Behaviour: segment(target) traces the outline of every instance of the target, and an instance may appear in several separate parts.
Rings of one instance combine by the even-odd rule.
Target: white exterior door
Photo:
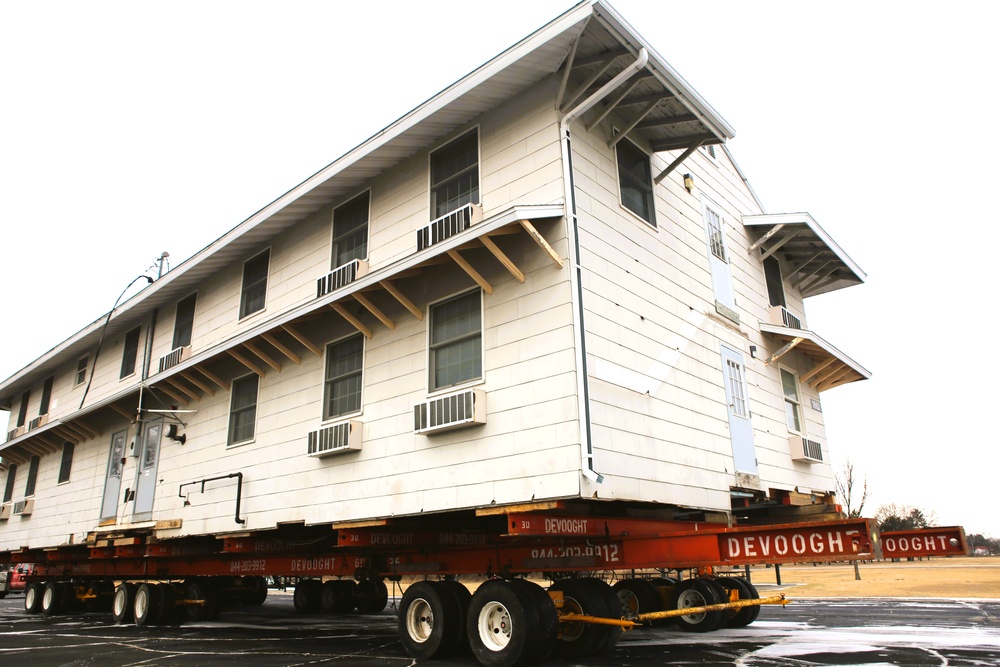
[[[138,464],[135,498],[133,510],[133,519],[137,521],[148,520],[151,516],[156,485],[156,478],[163,424],[162,419],[146,423],[142,432],[141,447]]]
[[[714,296],[717,302],[730,309],[735,309],[735,295],[725,238],[725,224],[723,216],[709,203],[703,201],[703,211],[709,254],[710,267]]]
[[[735,469],[738,477],[744,478],[748,475],[759,476],[753,437],[753,432],[747,395],[746,372],[744,358],[741,352],[723,345],[721,349],[722,355],[725,391],[728,408],[728,416]]]
[[[124,430],[113,434],[110,448],[101,513],[101,520],[116,518],[119,501],[119,494],[121,490],[122,474],[124,465],[125,451],[128,430]]]

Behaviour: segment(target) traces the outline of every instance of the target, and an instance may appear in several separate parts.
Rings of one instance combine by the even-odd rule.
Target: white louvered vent
[[[414,406],[414,432],[426,434],[486,423],[486,411],[485,392],[481,390],[468,390],[462,392],[432,399]]]
[[[28,427],[28,431],[30,431],[40,427],[46,424],[48,420],[48,415],[46,414],[44,415],[40,415],[34,418],[29,422]]]
[[[308,433],[308,447],[307,452],[309,456],[321,457],[348,451],[359,451],[362,447],[362,422],[356,421],[347,421],[316,430]]]
[[[321,297],[352,283],[359,278],[367,274],[369,266],[367,261],[356,259],[338,267],[329,273],[317,280],[317,298]]]
[[[34,498],[29,498],[13,502],[12,515],[16,516],[21,515],[26,516],[32,514],[34,503]]]
[[[167,354],[161,357],[159,361],[159,371],[162,372],[180,363],[190,356],[190,346],[176,348]]]
[[[482,221],[482,209],[481,205],[469,203],[458,209],[434,220],[427,225],[417,230],[417,251],[422,250],[459,233]]]
[[[789,436],[789,443],[791,457],[794,461],[817,462],[823,462],[823,448],[821,443],[817,441],[808,439],[801,436]]]
[[[802,323],[801,319],[796,316],[782,306],[771,306],[768,311],[768,323],[794,329],[803,329]]]

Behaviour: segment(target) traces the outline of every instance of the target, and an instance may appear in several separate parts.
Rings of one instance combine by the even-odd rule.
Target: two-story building
[[[280,197],[123,303],[0,383],[0,405],[12,412],[0,456],[0,550],[78,544],[104,532],[146,531],[160,539],[423,516],[487,507],[570,502],[577,511],[732,521],[765,516],[783,501],[829,501],[834,486],[821,407],[821,392],[869,377],[869,372],[807,326],[806,298],[861,283],[866,275],[808,213],[766,214],[724,144],[734,134],[722,117],[607,4],[583,1]]]

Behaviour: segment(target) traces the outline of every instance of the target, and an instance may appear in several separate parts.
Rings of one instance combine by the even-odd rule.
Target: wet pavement
[[[550,665],[647,667],[663,665],[809,667],[831,665],[946,665],[953,667],[1000,665],[1000,600],[800,599],[785,607],[764,607],[757,622],[748,627],[695,635],[670,627],[641,628],[625,634],[612,654],[592,658],[554,661]],[[273,592],[261,607],[243,607],[225,611],[219,621],[171,626],[113,625],[109,613],[80,613],[50,617],[24,614],[21,594],[0,600],[0,663],[6,667],[174,665],[231,665],[237,662],[270,667],[332,665],[405,667],[413,664],[396,639],[396,621],[391,608],[379,615],[308,616],[295,613],[290,592]],[[476,665],[472,658],[418,662],[422,665]]]

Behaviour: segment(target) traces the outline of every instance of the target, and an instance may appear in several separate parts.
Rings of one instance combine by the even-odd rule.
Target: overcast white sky
[[[989,350],[983,335],[992,330],[992,254],[1000,244],[997,206],[988,197],[997,191],[996,29],[1000,2],[743,2],[616,0],[613,5],[737,130],[729,147],[769,212],[808,211],[869,275],[868,284],[806,301],[809,327],[873,372],[873,380],[840,387],[822,395],[829,445],[838,461],[849,456],[870,484],[869,517],[882,502],[910,504],[936,513],[938,522],[1000,537],[1000,523],[992,503],[1000,461]],[[384,126],[570,7],[570,1],[448,2],[63,2],[8,0],[0,2],[0,299],[0,377],[6,378],[111,308],[120,291],[166,249],[177,264]]]

